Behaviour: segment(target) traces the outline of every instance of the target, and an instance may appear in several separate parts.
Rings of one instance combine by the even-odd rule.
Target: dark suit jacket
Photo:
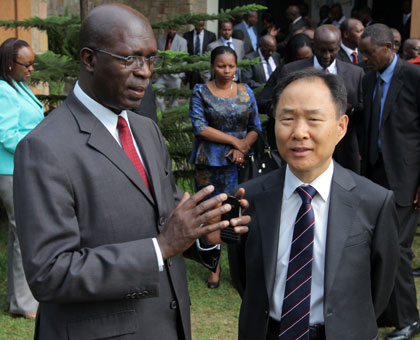
[[[336,58],[339,60],[353,64],[353,60],[349,58],[349,57],[345,51],[343,50],[345,49],[340,48]],[[357,66],[361,66],[366,74],[369,70],[366,64],[363,62],[362,55],[359,50],[358,55],[358,62]]]
[[[392,192],[385,189],[335,163],[330,195],[330,203],[327,229],[325,275],[324,280],[324,311],[326,338],[335,340],[376,339],[377,334],[376,319],[386,306],[391,292],[398,261],[397,219]],[[237,249],[238,254],[242,260],[241,266],[245,278],[243,295],[239,321],[239,340],[266,339],[268,321],[276,272],[277,254],[285,167],[243,184],[246,191],[245,198],[251,203],[247,213],[251,215],[250,231]]]
[[[117,337],[123,339],[177,339],[177,319],[186,339],[191,339],[189,311],[190,301],[188,294],[184,261],[182,256],[176,256],[165,262],[165,271],[159,272],[157,258],[152,240],[163,228],[165,221],[181,197],[181,192],[175,185],[171,171],[171,161],[159,129],[151,120],[128,111],[128,119],[148,172],[151,192],[146,187],[135,167],[115,140],[93,114],[72,94],[21,142],[16,149],[15,206],[25,208],[16,210],[16,219],[26,277],[36,299],[40,301],[36,325],[36,339],[97,339]]]
[[[184,32],[183,38],[187,40],[188,53],[190,54],[194,54],[194,30],[192,30],[185,33]],[[203,53],[206,52],[207,46],[212,42],[216,40],[216,36],[214,33],[204,29],[203,49]]]
[[[416,191],[420,184],[420,68],[399,58],[387,95],[384,106],[380,134],[385,170],[390,188],[394,191],[397,203],[403,206],[412,205]],[[376,72],[370,72],[365,77],[363,81],[365,101],[364,128],[364,145],[368,145],[370,130],[370,125],[373,95],[376,79]],[[364,146],[363,153],[362,170],[365,174],[369,152]]]
[[[257,65],[248,66],[242,70],[242,74],[241,81],[248,84],[252,88],[256,88],[262,84],[266,83],[266,78],[264,70],[263,64],[255,64]],[[282,63],[280,55],[275,51],[272,56],[275,63],[277,67]],[[258,51],[256,51],[248,54],[243,58],[246,59],[252,60],[259,57]]]
[[[334,159],[343,166],[360,174],[360,155],[358,138],[358,134],[362,123],[363,107],[363,102],[362,81],[364,74],[363,69],[352,64],[336,59],[337,65],[337,73],[344,81],[347,91],[347,102],[353,106],[354,110],[350,116],[350,120],[347,132],[343,139],[337,146],[334,155]],[[271,76],[259,97],[257,102],[260,110],[260,105],[262,112],[267,112],[269,105],[270,107],[275,86],[281,78],[292,72],[306,68],[313,67],[314,63],[314,57],[297,61],[284,65],[284,67],[276,69]]]

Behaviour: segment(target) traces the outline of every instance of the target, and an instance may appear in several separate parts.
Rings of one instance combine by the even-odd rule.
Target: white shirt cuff
[[[152,238],[156,253],[158,262],[159,270],[159,272],[162,272],[164,269],[164,263],[161,251],[158,243],[156,238]]]
[[[203,251],[210,251],[216,249],[220,249],[220,244],[218,244],[208,248],[202,248],[200,242],[198,238],[196,241],[196,243],[198,250]]]

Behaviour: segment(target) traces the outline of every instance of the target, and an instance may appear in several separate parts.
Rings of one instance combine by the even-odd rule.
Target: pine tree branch
[[[221,10],[219,14],[190,14],[190,13],[178,15],[167,21],[152,24],[152,29],[167,29],[171,27],[177,27],[189,24],[194,24],[200,21],[213,20],[226,21],[231,20],[238,15],[245,14],[250,11],[267,10],[267,7],[261,5],[253,4],[248,5],[238,6],[233,9]]]

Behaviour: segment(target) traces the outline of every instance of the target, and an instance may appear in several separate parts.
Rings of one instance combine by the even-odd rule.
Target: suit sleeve
[[[282,67],[278,66],[276,69],[271,75],[262,91],[258,97],[257,102],[260,113],[264,114],[271,115],[271,110],[272,98],[274,93],[274,89],[281,75]]]
[[[16,220],[26,278],[35,298],[43,302],[81,302],[119,300],[134,292],[147,292],[141,299],[159,296],[159,271],[156,253],[151,238],[139,239],[126,242],[95,245],[83,244],[81,234],[89,231],[89,225],[80,225],[76,208],[74,189],[74,182],[70,180],[69,169],[64,168],[60,158],[49,144],[33,136],[26,138],[18,145],[15,153],[14,198],[15,207],[19,207],[16,212]],[[173,188],[174,198],[179,196],[178,190]]]
[[[262,84],[254,80],[253,67],[252,65],[246,67],[241,70],[241,81],[244,83],[248,84],[251,88],[255,88],[261,85]],[[251,58],[246,57],[243,59],[251,60]]]
[[[375,313],[377,317],[384,311],[388,303],[393,287],[399,259],[398,228],[398,218],[395,205],[393,192],[389,191],[385,199],[378,217],[374,235],[372,239],[371,266],[371,287]]]

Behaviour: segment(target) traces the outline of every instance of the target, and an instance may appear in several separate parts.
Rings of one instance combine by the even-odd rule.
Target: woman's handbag
[[[243,167],[239,168],[238,183],[242,183],[256,177],[258,177],[271,171],[280,168],[283,162],[283,161],[276,149],[272,151],[265,138],[262,132],[256,130],[258,137],[256,141],[253,146],[254,155],[246,157]]]

